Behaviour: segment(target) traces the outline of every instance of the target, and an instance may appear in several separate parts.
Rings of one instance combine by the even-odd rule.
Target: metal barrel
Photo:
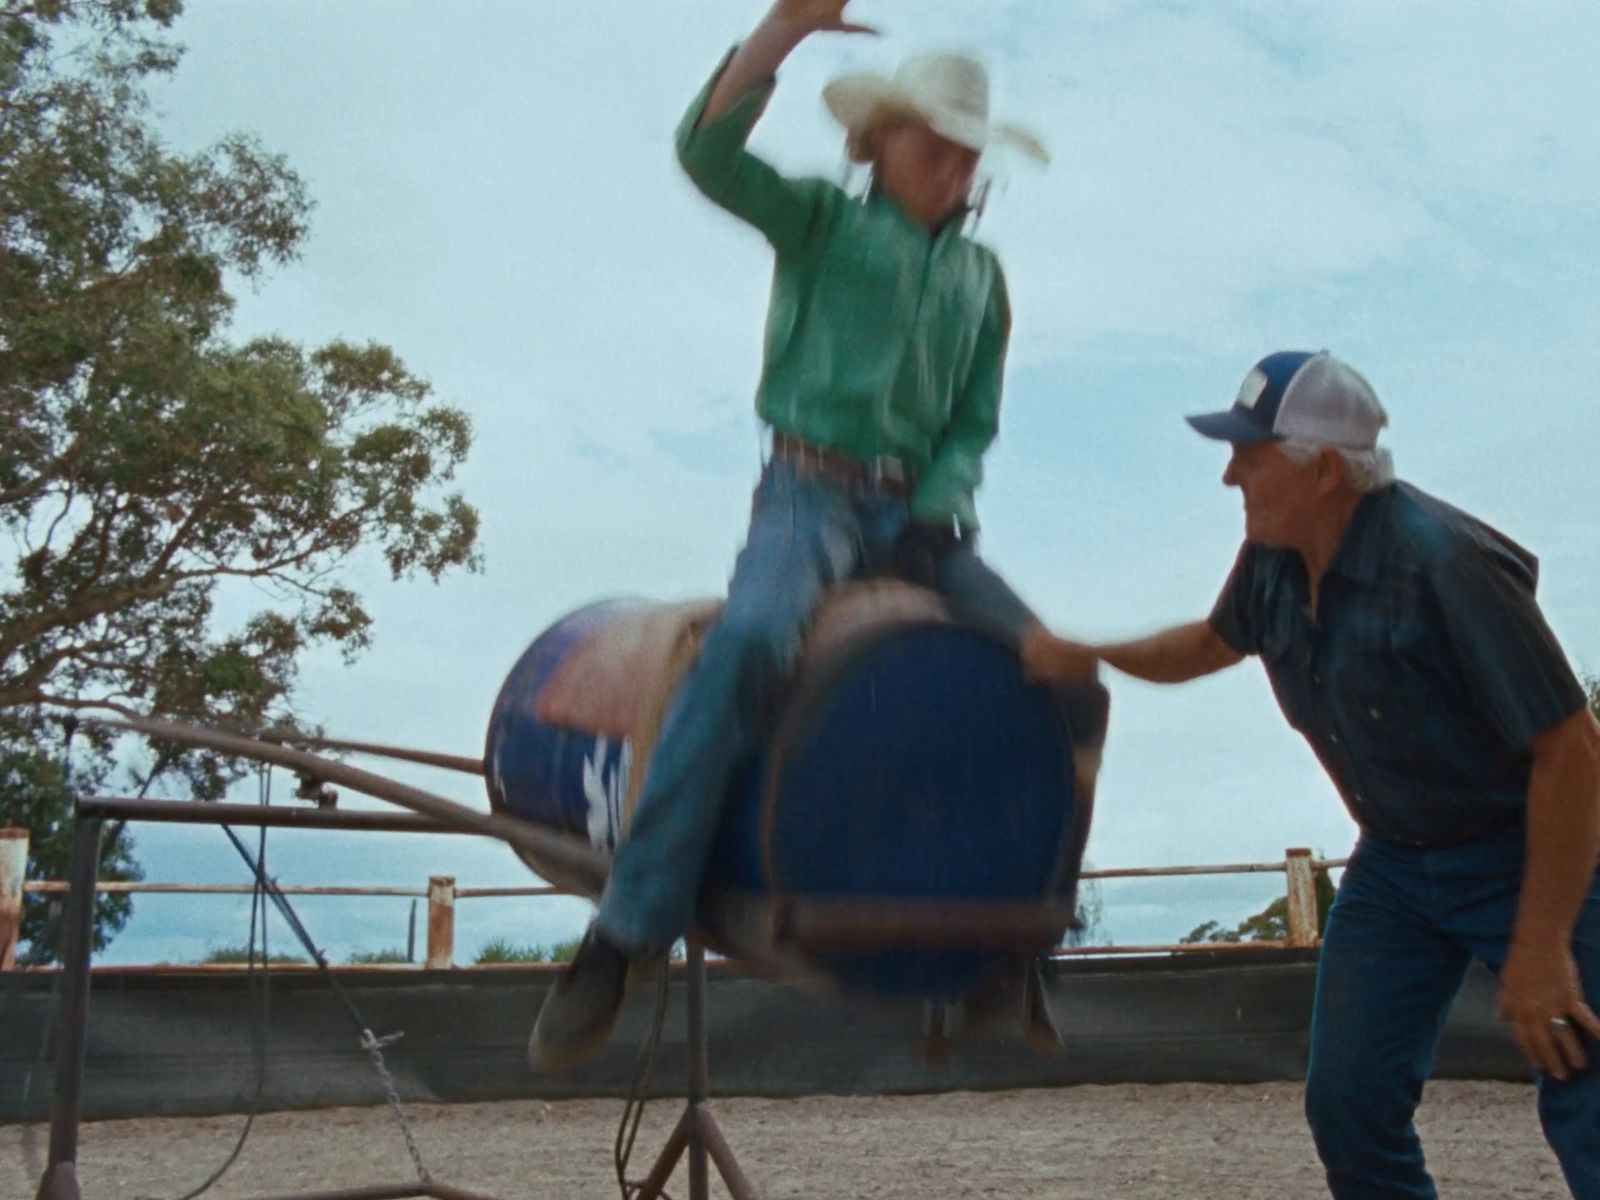
[[[982,633],[957,626],[922,599],[908,609],[904,595],[857,590],[852,614],[829,625],[836,636],[814,636],[756,752],[734,770],[696,919],[737,953],[796,962],[846,989],[883,995],[958,999],[1022,954],[1049,948],[1064,930],[1078,820],[1070,738],[1052,693],[1024,681],[1014,650]],[[611,850],[623,836],[635,740],[627,730],[642,691],[673,686],[660,675],[670,657],[638,632],[654,622],[657,642],[673,630],[668,608],[637,601],[610,601],[577,610],[541,633],[512,669],[494,707],[485,751],[493,807]]]

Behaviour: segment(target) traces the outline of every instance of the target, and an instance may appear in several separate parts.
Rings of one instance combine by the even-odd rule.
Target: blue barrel
[[[778,914],[785,906],[832,901],[833,911],[911,904],[970,908],[1045,905],[1071,891],[1077,820],[1070,739],[1052,693],[1024,681],[1014,651],[982,633],[939,621],[887,619],[805,659],[766,737],[731,782],[701,901],[701,924],[718,929],[718,905],[730,897],[763,897]],[[572,612],[535,640],[512,670],[495,705],[485,749],[494,808],[584,838],[602,850],[614,847],[632,763],[628,738],[540,720],[538,695],[578,646],[641,614],[640,601],[612,601]],[[806,954],[815,971],[849,989],[882,995],[959,1000],[1024,950],[1045,950],[1051,942],[1019,949],[1014,939],[1000,943],[835,945]],[[773,921],[771,936],[783,937],[782,921]]]

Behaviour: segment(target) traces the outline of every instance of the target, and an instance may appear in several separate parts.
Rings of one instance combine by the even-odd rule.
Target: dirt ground
[[[1300,1108],[1300,1084],[1087,1086],[1061,1089],[891,1097],[717,1100],[713,1107],[740,1163],[768,1200],[787,1198],[1034,1197],[1101,1199],[1186,1196],[1260,1200],[1326,1195]],[[410,1108],[423,1161],[440,1181],[499,1197],[604,1200],[619,1196],[611,1160],[621,1101],[524,1102]],[[1443,1197],[1565,1197],[1559,1170],[1539,1134],[1531,1086],[1441,1081],[1431,1085],[1418,1120]],[[207,1195],[221,1200],[408,1180],[412,1175],[402,1139],[387,1108],[360,1108],[272,1114],[259,1117],[237,1165]],[[238,1136],[243,1117],[106,1121],[83,1126],[78,1172],[85,1200],[171,1199],[187,1193],[223,1161]],[[47,1153],[46,1127],[0,1127],[0,1196],[32,1197]],[[676,1119],[678,1106],[662,1100],[647,1108],[631,1174],[641,1179]],[[682,1163],[668,1191],[681,1200],[687,1187]]]

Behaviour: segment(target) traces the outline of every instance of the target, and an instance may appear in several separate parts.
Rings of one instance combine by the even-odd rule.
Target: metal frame
[[[82,1200],[76,1169],[85,1058],[94,912],[102,830],[106,820],[427,833],[482,834],[476,823],[439,817],[359,811],[103,798],[80,802],[75,809],[61,994],[57,1025],[55,1086],[52,1098],[49,1157],[35,1200]],[[708,1161],[714,1163],[733,1200],[756,1200],[759,1193],[743,1173],[709,1106],[705,961],[703,944],[692,938],[687,941],[687,1025],[689,1062],[686,1109],[639,1192],[638,1200],[657,1200],[685,1150],[689,1153],[689,1200],[709,1200]],[[485,1195],[431,1180],[269,1196],[259,1200],[493,1200]]]
[[[228,824],[350,830],[467,834],[482,833],[469,822],[452,823],[447,817],[189,802],[99,799],[80,802],[75,811],[61,994],[57,1022],[56,1057],[48,1161],[35,1200],[83,1200],[76,1173],[86,1041],[95,902],[102,828],[107,819],[219,825]],[[433,1180],[307,1192],[261,1198],[265,1200],[402,1200],[413,1197],[437,1200],[493,1200],[487,1196]]]

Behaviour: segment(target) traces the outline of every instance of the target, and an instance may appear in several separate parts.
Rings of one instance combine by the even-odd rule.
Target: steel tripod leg
[[[693,1108],[688,1108],[682,1115],[646,1179],[640,1186],[636,1200],[657,1200],[661,1195],[691,1137],[691,1129],[694,1123]]]
[[[744,1174],[708,1105],[709,1081],[705,1003],[706,977],[703,945],[692,938],[687,941],[687,1025],[689,1065],[687,1106],[638,1194],[637,1200],[657,1200],[685,1150],[689,1152],[689,1200],[709,1200],[709,1165],[713,1163],[734,1200],[758,1200],[759,1193]]]

